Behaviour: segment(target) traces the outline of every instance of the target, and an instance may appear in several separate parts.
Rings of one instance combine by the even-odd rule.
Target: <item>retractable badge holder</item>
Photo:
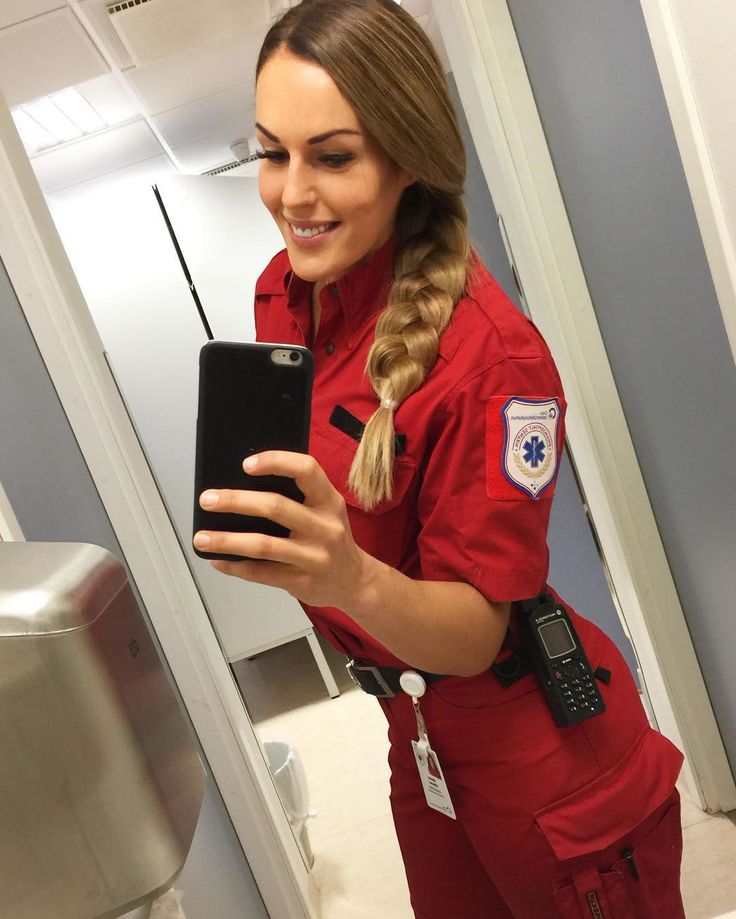
[[[426,683],[423,677],[415,671],[406,671],[400,675],[400,687],[411,697],[417,726],[418,740],[412,740],[412,746],[428,806],[456,820],[456,814],[446,784],[438,757],[431,747],[425,721],[419,704],[426,691]]]

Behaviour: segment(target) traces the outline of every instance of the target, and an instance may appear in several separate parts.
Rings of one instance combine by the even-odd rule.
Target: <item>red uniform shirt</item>
[[[272,260],[258,281],[254,303],[258,341],[309,346],[316,362],[309,450],[346,500],[354,539],[365,551],[415,579],[468,582],[494,602],[533,597],[544,585],[548,569],[547,528],[563,437],[564,400],[560,380],[547,346],[532,323],[517,310],[483,265],[477,268],[440,341],[438,359],[421,387],[396,410],[397,455],[394,462],[394,497],[366,513],[346,484],[362,427],[379,404],[365,372],[366,359],[390,285],[394,241],[320,293],[321,315],[316,338],[312,338],[311,285],[293,274],[285,249]],[[342,652],[386,666],[406,666],[339,609],[303,607],[317,628]]]

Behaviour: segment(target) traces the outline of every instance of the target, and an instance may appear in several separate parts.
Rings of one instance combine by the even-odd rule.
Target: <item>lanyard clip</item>
[[[420,708],[419,699],[426,693],[426,682],[422,676],[415,671],[409,670],[401,674],[399,682],[402,690],[411,696],[412,702],[417,724],[418,736],[419,740],[429,746],[428,734],[425,722]]]

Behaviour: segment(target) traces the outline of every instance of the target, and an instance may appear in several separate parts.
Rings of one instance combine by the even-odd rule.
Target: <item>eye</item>
[[[350,153],[345,153],[341,154],[326,154],[320,157],[320,161],[333,168],[338,168],[346,165],[354,159],[354,154]]]
[[[258,150],[256,153],[256,157],[260,160],[268,160],[277,164],[281,164],[285,162],[287,158],[287,154],[285,152],[270,150]]]

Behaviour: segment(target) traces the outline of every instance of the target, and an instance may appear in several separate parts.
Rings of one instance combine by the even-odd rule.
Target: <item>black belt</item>
[[[381,698],[392,698],[403,691],[400,685],[400,677],[406,671],[398,668],[382,667],[354,660],[350,660],[346,667],[352,679],[362,690],[371,695]],[[430,673],[413,668],[409,668],[423,677],[426,683],[430,684],[446,678],[448,675]]]

